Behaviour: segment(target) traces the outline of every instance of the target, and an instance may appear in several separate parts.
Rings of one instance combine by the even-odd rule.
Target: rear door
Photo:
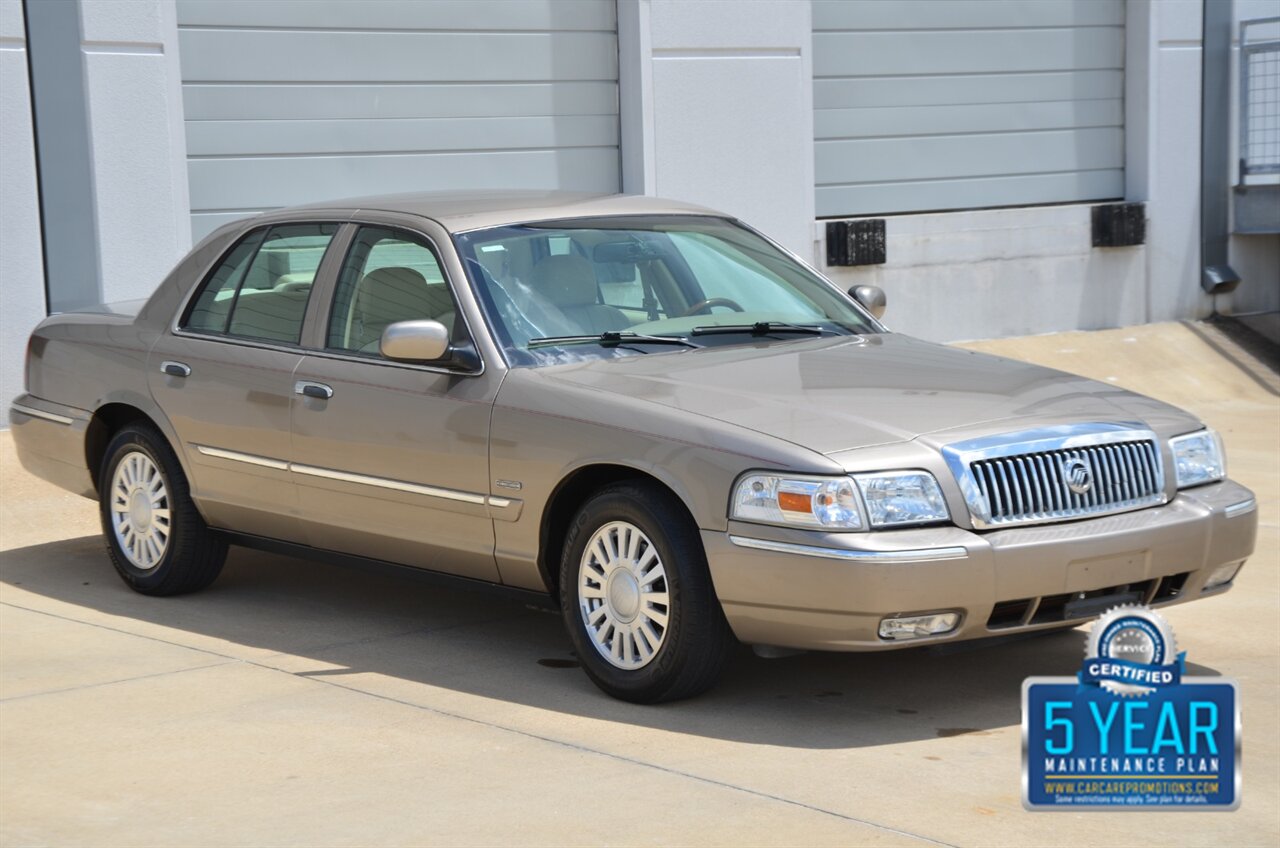
[[[211,526],[291,541],[299,541],[296,488],[289,470],[293,373],[303,358],[299,344],[313,280],[340,225],[333,223],[283,223],[250,231],[228,250],[193,294],[178,321],[151,349],[147,371],[150,391],[176,431],[188,460],[193,494]]]
[[[301,523],[308,545],[498,582],[494,553],[493,515],[513,520],[519,505],[489,496],[488,439],[491,408],[501,381],[501,369],[478,367],[466,373],[425,365],[389,361],[380,355],[378,341],[386,325],[402,320],[433,319],[450,326],[455,343],[468,339],[471,332],[445,275],[437,246],[423,234],[391,226],[362,225],[352,237],[328,303],[317,305],[318,333],[294,373],[292,468],[297,485]]]

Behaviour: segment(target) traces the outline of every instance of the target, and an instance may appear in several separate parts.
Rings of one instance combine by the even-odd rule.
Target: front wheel
[[[176,456],[161,434],[149,425],[130,425],[119,431],[108,445],[100,475],[100,515],[111,561],[124,582],[138,592],[150,595],[172,595],[196,591],[212,583],[221,571],[227,555],[228,542],[208,529],[189,496],[188,484]]]
[[[565,622],[585,671],[605,693],[635,703],[654,703],[691,697],[713,686],[725,666],[734,641],[713,588],[702,545],[692,521],[672,495],[653,483],[627,482],[602,489],[581,508],[568,532],[560,568],[560,596]]]

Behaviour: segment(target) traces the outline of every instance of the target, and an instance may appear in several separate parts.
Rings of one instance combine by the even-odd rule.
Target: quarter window
[[[456,341],[457,307],[435,254],[422,239],[405,232],[364,226],[353,241],[340,275],[330,316],[327,346],[331,349],[380,356],[379,344],[383,331],[392,323],[409,320],[434,320],[445,324]]]
[[[299,342],[311,288],[323,256],[337,229],[337,224],[288,224],[255,231],[244,238],[228,253],[206,282],[189,313],[184,325],[187,329],[238,337],[295,344]]]

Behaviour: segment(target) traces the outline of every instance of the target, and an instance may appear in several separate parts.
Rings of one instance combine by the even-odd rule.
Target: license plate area
[[[1082,598],[1077,596],[1063,605],[1063,618],[1067,620],[1097,616],[1118,605],[1142,603],[1148,588],[1144,586],[1141,590],[1134,589],[1106,594],[1080,593],[1086,596]]]

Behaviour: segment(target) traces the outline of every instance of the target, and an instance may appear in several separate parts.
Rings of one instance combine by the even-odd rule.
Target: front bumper
[[[1256,501],[1248,489],[1230,480],[1183,491],[1163,506],[1087,520],[976,533],[953,526],[858,534],[825,534],[730,521],[728,532],[701,531],[713,580],[729,622],[740,641],[793,648],[847,651],[879,650],[1061,627],[1089,620],[1111,599],[1126,594],[1156,606],[1180,603],[1228,590],[1230,584],[1204,591],[1209,575],[1220,566],[1245,560],[1254,550],[1257,522]],[[950,634],[900,641],[879,638],[879,622],[889,616],[947,611],[960,612],[960,623]]]

